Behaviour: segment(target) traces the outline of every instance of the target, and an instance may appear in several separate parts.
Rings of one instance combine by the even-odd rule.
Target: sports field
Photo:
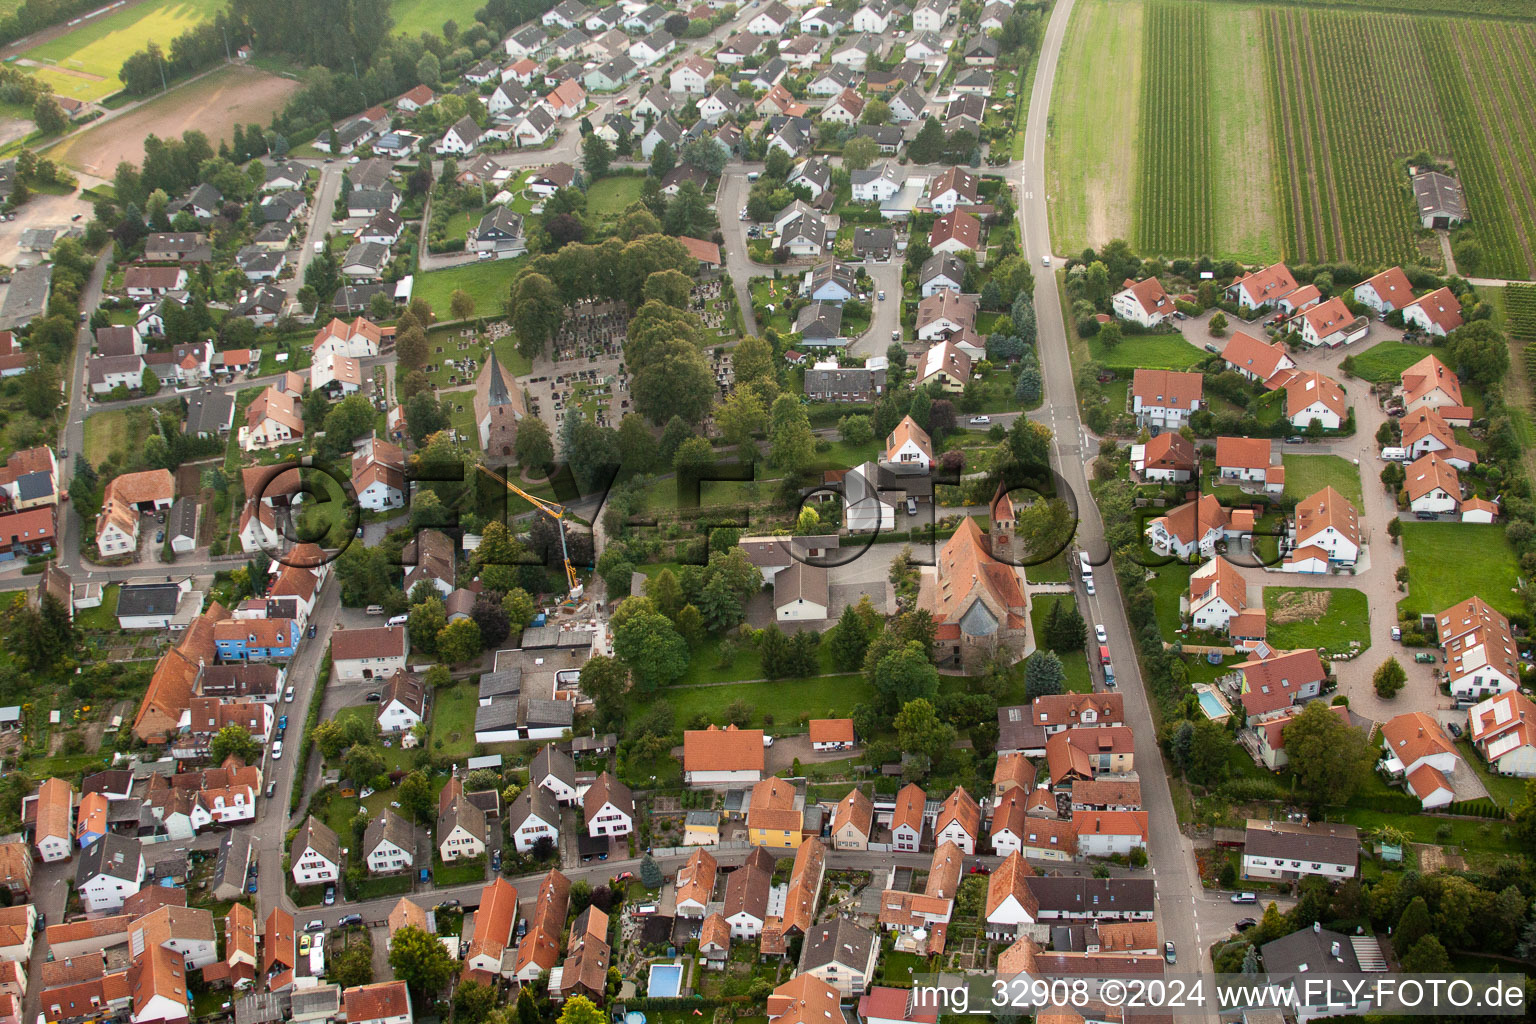
[[[424,31],[440,36],[445,21],[454,20],[462,30],[474,23],[476,10],[484,6],[479,0],[393,0],[390,10],[395,22],[394,32],[416,38]]]
[[[1410,3],[1173,3],[1168,0],[1077,0],[1057,76],[1048,155],[1054,233],[1064,252],[1124,236],[1143,254],[1234,256],[1245,260],[1348,261],[1367,268],[1410,262],[1439,265],[1438,244],[1418,224],[1406,167],[1419,154],[1456,169],[1482,253],[1481,262],[1463,273],[1524,279],[1536,268],[1536,69],[1536,23],[1447,17],[1446,5]]]
[[[56,38],[25,52],[20,63],[48,82],[55,93],[85,100],[98,100],[122,89],[117,74],[125,58],[145,48],[152,40],[167,50],[175,37],[193,25],[210,19],[226,5],[226,0],[151,0],[93,19]]]

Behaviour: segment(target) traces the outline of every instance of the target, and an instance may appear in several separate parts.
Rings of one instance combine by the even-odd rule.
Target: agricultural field
[[[1053,226],[1064,252],[1126,236],[1142,251],[1170,256],[1206,253],[1255,261],[1282,257],[1298,262],[1349,261],[1366,268],[1411,262],[1437,268],[1442,262],[1437,239],[1418,224],[1406,166],[1418,154],[1454,167],[1464,186],[1481,257],[1462,274],[1525,279],[1536,262],[1536,33],[1532,6],[1488,0],[1470,8],[1501,20],[1466,18],[1469,6],[1444,0],[1365,0],[1254,5],[1084,0],[1074,11],[1052,108],[1049,165]]]
[[[110,178],[119,162],[143,163],[145,136],[176,137],[190,128],[202,131],[215,146],[231,138],[235,124],[267,124],[301,86],[297,80],[276,76],[250,66],[230,65],[216,69],[199,80],[176,87],[115,118],[86,128],[45,151],[46,155],[67,166],[103,178]]]
[[[1536,340],[1536,285],[1512,284],[1504,288],[1504,301],[1505,328],[1512,337],[1524,340]]]
[[[1158,3],[1148,5],[1142,51],[1142,67],[1157,70],[1143,74],[1141,90],[1141,122],[1133,244],[1141,252],[1178,254],[1208,252],[1213,244],[1208,115],[1208,6],[1201,4]]]
[[[1060,252],[1076,252],[1128,234],[1131,223],[1136,145],[1140,108],[1144,6],[1135,0],[1079,0],[1074,9],[1054,84],[1046,163],[1052,210],[1052,235]]]
[[[58,94],[88,101],[102,99],[122,89],[117,74],[125,58],[154,41],[167,50],[174,38],[188,28],[214,17],[225,5],[225,0],[150,0],[89,21],[60,36],[23,53],[20,65],[28,66]]]
[[[1209,52],[1221,55],[1219,73],[1207,76],[1211,99],[1207,105],[1211,153],[1241,153],[1241,159],[1212,159],[1210,168],[1211,212],[1213,223],[1214,250],[1251,263],[1271,263],[1281,258],[1274,191],[1266,184],[1272,181],[1275,161],[1274,136],[1266,94],[1263,13],[1255,8],[1210,5],[1208,21]]]

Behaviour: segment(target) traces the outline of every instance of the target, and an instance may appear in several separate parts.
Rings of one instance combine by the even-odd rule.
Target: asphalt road
[[[1088,620],[1107,626],[1112,659],[1119,668],[1118,682],[1125,699],[1125,714],[1135,736],[1144,807],[1149,813],[1149,863],[1157,884],[1158,917],[1164,938],[1189,954],[1199,948],[1203,963],[1205,946],[1219,937],[1215,917],[1202,935],[1200,912],[1208,907],[1195,868],[1192,845],[1179,828],[1120,588],[1109,564],[1102,520],[1089,494],[1087,464],[1096,451],[1096,442],[1088,436],[1080,420],[1056,275],[1040,265],[1051,253],[1044,150],[1048,130],[1051,91],[1074,0],[1061,0],[1053,9],[1046,31],[1034,80],[1025,137],[1025,158],[1019,182],[1022,249],[1037,267],[1035,301],[1046,402],[1037,417],[1053,430],[1052,459],[1057,471],[1076,494],[1081,518],[1076,543],[1103,567],[1095,573],[1098,594],[1091,597],[1079,590],[1078,598]]]

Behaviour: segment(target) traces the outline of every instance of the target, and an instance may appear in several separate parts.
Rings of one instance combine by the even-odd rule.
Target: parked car
[[[277,724],[279,729],[285,730],[287,725],[287,715],[284,714],[280,716]]]
[[[1051,258],[1049,254],[1042,255],[1042,265],[1048,267],[1051,265]]]
[[[1433,664],[1436,659],[1432,653],[1420,652],[1414,655],[1415,662],[1420,663]]]
[[[283,744],[282,740],[275,740],[272,746],[272,760],[276,761],[280,759],[282,754]]]
[[[377,691],[374,691],[367,694],[365,700],[370,703],[375,702],[379,702],[381,699],[381,692]]]
[[[327,906],[334,905],[336,898],[336,890],[334,884],[326,884],[324,891],[324,904]]]
[[[165,536],[165,531],[162,529],[157,531],[155,538],[155,543],[160,544],[164,542]]]
[[[499,850],[493,852],[491,859],[491,871],[500,873],[499,872],[501,868],[501,854]]]
[[[253,877],[248,879],[246,891],[249,894],[255,895],[258,891],[258,878]]]
[[[312,639],[316,636],[316,624],[310,624],[307,629],[307,633],[306,634],[307,638]]]
[[[343,916],[338,922],[338,926],[344,927],[363,924],[363,918],[361,914],[357,913],[352,913]]]
[[[1097,642],[1101,644],[1107,643],[1107,632],[1105,628],[1102,624],[1095,624],[1094,629]]]
[[[292,703],[295,698],[295,686],[288,686],[285,692],[284,699],[285,703]]]
[[[969,873],[975,875],[989,875],[992,869],[979,861],[969,868]]]
[[[460,900],[455,898],[451,898],[440,902],[433,908],[437,911],[451,910],[460,908],[462,904]]]
[[[1087,595],[1092,596],[1096,594],[1095,584],[1092,579],[1085,580],[1085,588]]]
[[[1174,943],[1171,941],[1164,942],[1164,958],[1167,963],[1171,965],[1176,963],[1176,952]]]
[[[880,302],[885,300],[885,290],[881,290],[877,292],[877,297]]]
[[[1299,445],[1304,443],[1304,437],[1297,435],[1293,435],[1286,437],[1284,443],[1288,445]]]
[[[306,924],[303,931],[310,933],[323,931],[325,927],[324,922],[319,919],[313,919]]]
[[[1230,901],[1235,904],[1252,903],[1257,903],[1256,893],[1247,891],[1235,893],[1231,896]]]
[[[1256,926],[1256,920],[1252,918],[1242,918],[1235,923],[1235,929],[1240,932],[1250,929]]]
[[[632,871],[627,870],[616,875],[614,881],[617,882],[625,882],[633,879],[634,875]]]
[[[275,793],[276,785],[275,781],[268,783],[265,793],[266,799],[272,799]]]
[[[893,329],[891,337],[893,341],[899,341],[901,338],[901,333],[900,329]]]
[[[312,936],[307,933],[300,935],[298,947],[298,953],[305,956],[310,950],[312,943]]]
[[[1447,725],[1447,729],[1453,737],[1459,738],[1462,734],[1462,729],[1456,722],[1449,722]]]
[[[1416,518],[1421,521],[1434,521],[1438,518],[1437,514],[1432,512],[1421,511],[1416,513]]]
[[[1391,627],[1391,639],[1394,641],[1401,641],[1401,628],[1397,626]]]
[[[985,425],[990,424],[991,421],[989,416],[985,415],[979,415],[971,418],[970,423],[973,425]]]

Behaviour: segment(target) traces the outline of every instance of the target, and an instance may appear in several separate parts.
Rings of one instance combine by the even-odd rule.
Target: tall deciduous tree
[[[1357,788],[1360,780],[1368,772],[1373,753],[1362,732],[1344,723],[1323,702],[1313,701],[1283,729],[1283,738],[1296,779],[1298,793],[1313,806],[1345,803]]]
[[[423,1006],[429,1006],[448,984],[457,971],[458,964],[438,938],[412,925],[406,925],[392,932],[389,949],[389,962],[396,979],[405,981],[415,1002]]]

